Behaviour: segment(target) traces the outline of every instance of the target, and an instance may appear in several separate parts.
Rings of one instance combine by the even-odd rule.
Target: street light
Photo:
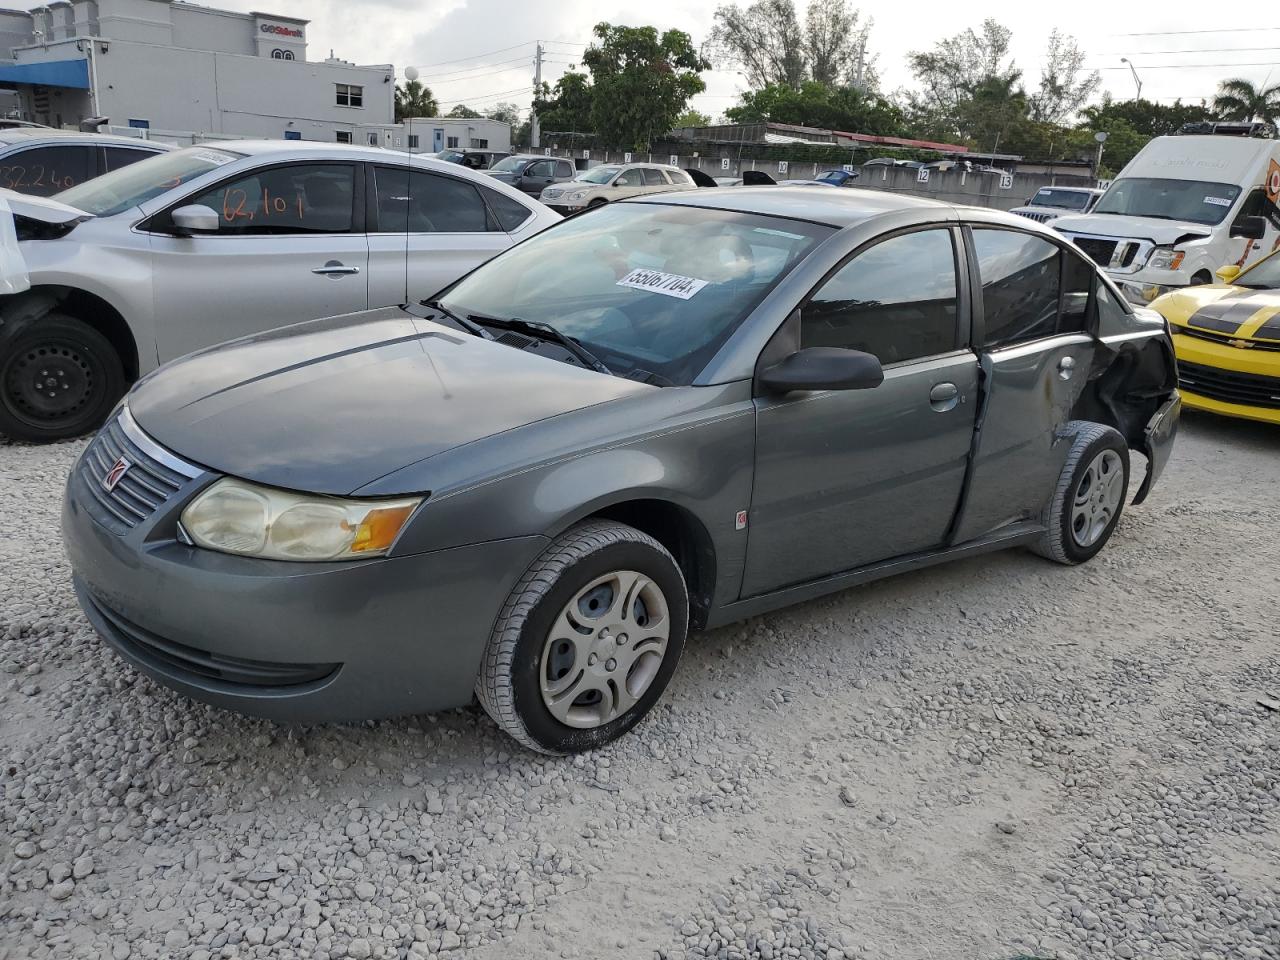
[[[1142,83],[1137,73],[1135,65],[1126,57],[1122,57],[1120,62],[1128,65],[1131,71],[1136,87],[1136,94],[1135,99],[1140,100],[1141,98]]]

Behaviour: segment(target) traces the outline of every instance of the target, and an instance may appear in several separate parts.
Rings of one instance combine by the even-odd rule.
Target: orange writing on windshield
[[[251,202],[249,193],[245,189],[231,188],[226,191],[223,200],[222,215],[224,222],[233,223],[239,220],[272,219],[288,218],[300,221],[305,218],[306,208],[302,192],[296,190],[292,198],[272,194],[268,188],[262,188],[260,199],[255,197]]]

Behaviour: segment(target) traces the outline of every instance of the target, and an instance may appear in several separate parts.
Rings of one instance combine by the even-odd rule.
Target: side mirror
[[[1245,216],[1237,219],[1232,225],[1229,232],[1231,238],[1243,238],[1251,240],[1261,240],[1265,235],[1267,223],[1263,216]]]
[[[1241,268],[1235,264],[1231,264],[1220,267],[1214,272],[1219,281],[1225,284],[1229,284],[1234,282],[1241,272]]]
[[[172,220],[176,229],[182,234],[205,233],[217,232],[220,227],[220,218],[218,213],[210,207],[203,205],[187,205],[174,210],[172,214]]]
[[[759,383],[770,392],[783,393],[795,391],[830,390],[848,390],[873,388],[883,383],[883,371],[879,359],[868,353],[842,348],[812,347],[799,350],[778,363],[764,369],[759,376]]]

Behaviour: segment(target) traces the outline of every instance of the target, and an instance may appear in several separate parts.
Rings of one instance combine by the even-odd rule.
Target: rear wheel
[[[1045,532],[1032,549],[1041,555],[1060,563],[1072,565],[1088,561],[1104,547],[1118,524],[1126,500],[1130,466],[1128,447],[1122,435],[1113,428],[1098,423],[1077,423],[1074,441],[1043,517]]]
[[[110,343],[101,333],[76,318],[56,312],[37,317],[26,318],[0,326],[0,432],[18,440],[45,442],[78,436],[99,427],[126,388],[122,361]]]
[[[656,540],[630,526],[594,520],[572,528],[556,540],[522,577],[504,606],[488,644],[476,688],[482,706],[503,730],[526,746],[544,753],[565,754],[598,747],[626,733],[648,712],[664,691],[682,652],[689,620],[686,585],[674,559]]]

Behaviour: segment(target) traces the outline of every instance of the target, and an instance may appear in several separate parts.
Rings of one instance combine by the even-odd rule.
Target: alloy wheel
[[[1085,470],[1077,487],[1071,514],[1071,531],[1073,540],[1080,547],[1090,547],[1104,535],[1121,506],[1125,483],[1123,461],[1115,450],[1107,449],[1100,452]]]

